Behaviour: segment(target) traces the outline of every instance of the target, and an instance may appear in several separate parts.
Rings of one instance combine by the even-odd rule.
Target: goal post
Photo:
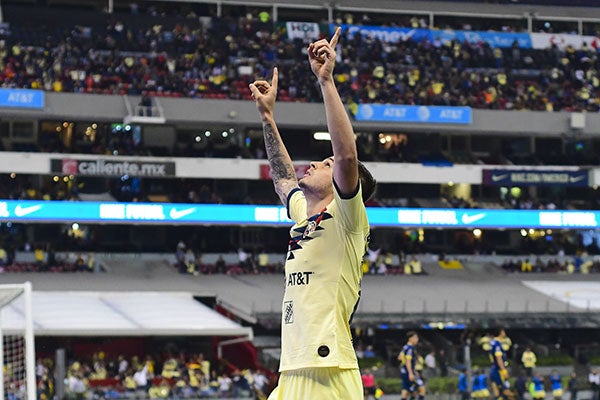
[[[24,399],[28,400],[37,399],[35,367],[35,356],[32,305],[32,287],[30,281],[22,284],[0,284],[0,395],[0,399]]]

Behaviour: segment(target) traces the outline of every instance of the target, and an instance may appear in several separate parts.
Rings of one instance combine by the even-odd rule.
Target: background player
[[[491,365],[489,375],[492,386],[493,394],[495,399],[502,398],[503,395],[511,399],[514,397],[510,389],[509,374],[507,368],[507,364],[506,353],[502,344],[503,340],[506,336],[505,329],[500,329],[495,337],[490,342],[490,347],[489,354]]]
[[[410,396],[417,392],[419,400],[423,400],[425,395],[425,387],[422,379],[416,370],[416,359],[417,361],[416,347],[419,341],[419,337],[417,333],[413,331],[409,331],[407,334],[407,342],[403,347],[398,356],[398,359],[400,363],[400,373],[402,381],[401,399],[406,400]]]

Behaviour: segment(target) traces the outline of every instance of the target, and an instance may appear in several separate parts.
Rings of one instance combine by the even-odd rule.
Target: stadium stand
[[[80,11],[65,20],[60,9],[45,9],[43,22],[32,18],[30,8],[5,7],[6,20],[12,27],[5,35],[5,65],[1,76],[5,87],[30,88],[58,92],[93,93],[225,99],[250,99],[248,84],[257,77],[266,77],[276,63],[287,71],[281,82],[280,101],[299,101],[318,102],[319,98],[302,63],[303,41],[288,39],[285,32],[271,23],[263,23],[257,16],[208,18],[201,24],[194,18],[161,19],[157,26],[156,17],[136,18],[137,25],[125,24],[120,20],[128,16],[106,16],[99,20],[96,13]],[[593,80],[596,64],[594,43],[587,43],[582,49],[553,47],[546,49],[525,49],[516,44],[507,48],[493,48],[484,42],[405,41],[396,43],[386,43],[379,39],[348,35],[341,52],[345,62],[338,72],[337,78],[343,99],[352,108],[358,103],[397,103],[401,104],[470,106],[475,108],[556,111],[599,111],[596,102],[598,85]],[[260,57],[249,57],[255,48],[264,49]],[[52,35],[39,36],[39,23]],[[222,46],[223,39],[230,44],[227,49]]]

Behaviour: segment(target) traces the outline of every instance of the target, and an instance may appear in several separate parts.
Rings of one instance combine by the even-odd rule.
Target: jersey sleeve
[[[288,194],[287,203],[287,207],[288,217],[297,223],[307,218],[307,208],[306,199],[303,193],[299,188],[295,188]]]
[[[495,343],[492,352],[493,350],[493,354],[496,356],[500,355],[501,356],[503,355],[503,351],[502,347],[500,343]]]
[[[342,224],[347,231],[357,233],[368,229],[368,221],[366,213],[366,209],[362,200],[362,190],[359,183],[354,193],[349,195],[341,195],[334,179],[334,200],[337,204],[340,211],[340,215]]]

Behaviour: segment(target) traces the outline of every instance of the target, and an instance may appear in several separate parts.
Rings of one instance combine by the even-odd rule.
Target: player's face
[[[321,161],[312,161],[309,168],[299,182],[300,187],[306,188],[310,188],[311,190],[326,191],[332,190],[333,176],[333,169],[334,161],[333,157],[329,157]]]
[[[418,335],[415,335],[411,336],[409,340],[411,345],[413,345],[413,346],[418,344],[419,340],[419,339]]]

